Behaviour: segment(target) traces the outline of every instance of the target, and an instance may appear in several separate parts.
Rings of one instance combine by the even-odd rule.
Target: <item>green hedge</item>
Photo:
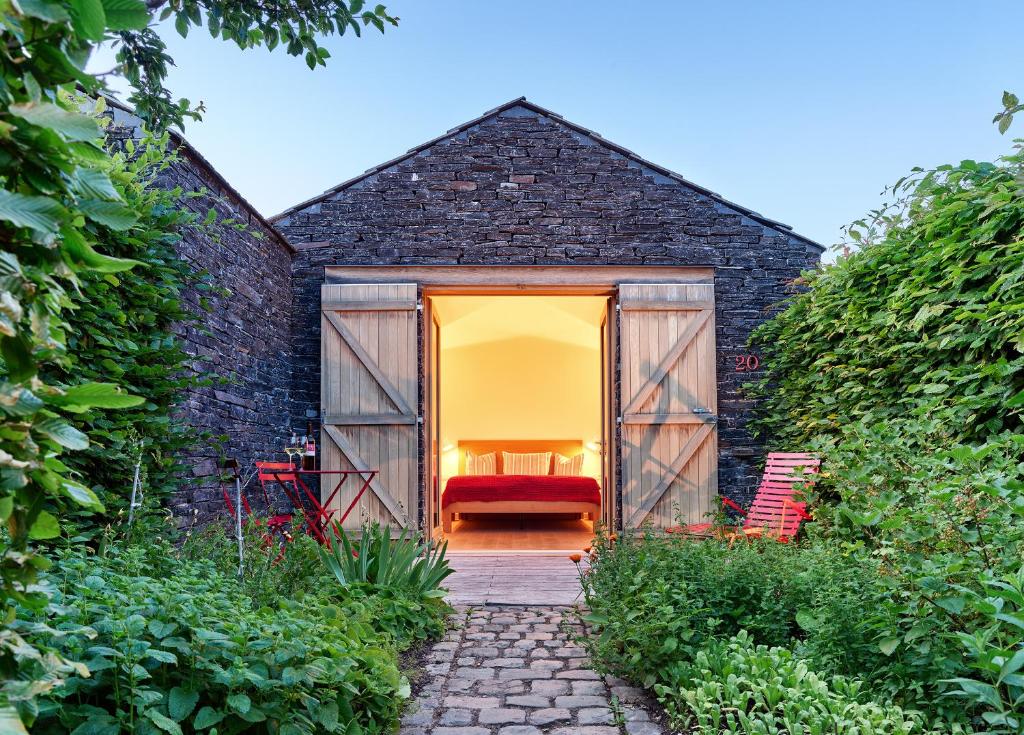
[[[955,440],[978,440],[1007,431],[1021,432],[1024,403],[1024,187],[1024,156],[1018,151],[992,164],[969,161],[916,174],[895,187],[898,204],[850,230],[864,243],[861,249],[818,271],[805,274],[802,292],[791,300],[787,309],[756,331],[753,343],[763,352],[764,379],[753,391],[764,411],[761,426],[777,444],[799,445],[819,436],[838,437],[849,423],[915,418],[943,427]]]

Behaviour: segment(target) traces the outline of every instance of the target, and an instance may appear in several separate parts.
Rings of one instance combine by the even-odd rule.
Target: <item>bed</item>
[[[459,475],[447,479],[442,499],[442,520],[444,533],[450,533],[456,514],[547,513],[578,513],[592,521],[596,520],[600,511],[601,495],[600,486],[594,478],[585,476],[527,475],[503,475],[501,452],[552,452],[572,457],[582,452],[582,442],[578,440],[478,440],[459,442]],[[495,452],[497,456],[497,475],[465,475],[465,459],[467,451],[479,455]]]

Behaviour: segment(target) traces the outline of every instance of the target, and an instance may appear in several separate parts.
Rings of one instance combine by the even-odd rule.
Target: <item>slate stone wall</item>
[[[720,488],[724,494],[744,501],[751,495],[760,475],[762,448],[746,430],[750,406],[738,389],[753,376],[735,371],[736,357],[747,353],[746,341],[752,329],[769,315],[801,270],[817,265],[821,249],[782,228],[766,225],[697,190],[629,160],[596,140],[530,109],[517,106],[489,119],[275,222],[298,251],[293,262],[294,365],[293,424],[319,412],[319,290],[325,266],[353,264],[497,264],[711,266],[715,267],[720,461]]]
[[[201,522],[224,511],[217,476],[218,464],[223,457],[237,457],[245,477],[251,476],[255,459],[283,458],[282,449],[289,427],[291,372],[290,343],[292,329],[290,275],[292,251],[280,235],[263,224],[248,205],[229,190],[205,161],[183,148],[181,161],[161,177],[161,185],[181,187],[184,192],[206,190],[209,195],[181,202],[204,217],[212,207],[217,213],[217,226],[186,233],[178,247],[180,255],[199,270],[213,275],[214,291],[189,291],[184,298],[192,310],[202,314],[201,323],[182,327],[186,351],[196,356],[195,369],[214,384],[188,391],[183,397],[179,419],[213,438],[196,444],[186,459],[187,474],[180,495],[172,500],[172,509],[178,517],[192,515]],[[259,497],[252,480],[250,498]]]

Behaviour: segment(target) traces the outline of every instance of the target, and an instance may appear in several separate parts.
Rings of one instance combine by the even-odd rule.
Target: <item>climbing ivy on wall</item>
[[[861,248],[836,263],[804,275],[802,289],[783,312],[762,326],[752,338],[764,354],[764,379],[752,389],[764,411],[760,426],[780,443],[801,444],[814,437],[837,437],[853,422],[875,423],[892,419],[917,419],[955,440],[976,441],[1005,432],[1021,432],[1024,407],[1024,155],[1020,148],[994,163],[965,162],[917,172],[894,187],[895,204],[852,226],[848,232]]]
[[[125,521],[136,464],[140,460],[147,512],[158,511],[175,488],[181,470],[179,459],[186,448],[204,440],[191,428],[176,420],[173,413],[185,390],[205,382],[193,368],[193,358],[183,350],[178,333],[185,325],[197,322],[200,316],[188,310],[182,299],[184,289],[207,290],[214,288],[208,275],[197,272],[177,254],[176,246],[188,229],[200,225],[194,212],[180,205],[183,198],[199,194],[155,186],[155,178],[178,160],[165,133],[160,139],[148,135],[116,147],[107,167],[114,187],[140,219],[131,231],[109,233],[103,244],[108,254],[145,263],[127,275],[90,272],[81,274],[79,287],[71,296],[69,319],[75,327],[68,333],[66,353],[50,372],[56,381],[70,385],[92,381],[110,381],[143,400],[139,405],[117,410],[94,408],[77,416],[75,423],[91,440],[87,449],[68,456],[65,462],[88,483],[107,509],[104,515],[87,512],[78,525],[79,534],[103,523]]]

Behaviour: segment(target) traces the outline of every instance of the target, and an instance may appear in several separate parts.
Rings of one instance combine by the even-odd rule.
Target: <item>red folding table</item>
[[[270,481],[277,482],[295,507],[300,508],[312,507],[312,513],[306,512],[305,520],[307,532],[322,543],[328,543],[327,532],[336,510],[330,507],[348,478],[356,475],[356,482],[362,482],[357,492],[339,519],[338,523],[344,523],[377,474],[378,470],[304,470],[290,467],[287,463],[256,462],[261,484]],[[319,478],[323,476],[338,476],[338,481],[325,500],[321,501],[303,480],[304,476]]]

